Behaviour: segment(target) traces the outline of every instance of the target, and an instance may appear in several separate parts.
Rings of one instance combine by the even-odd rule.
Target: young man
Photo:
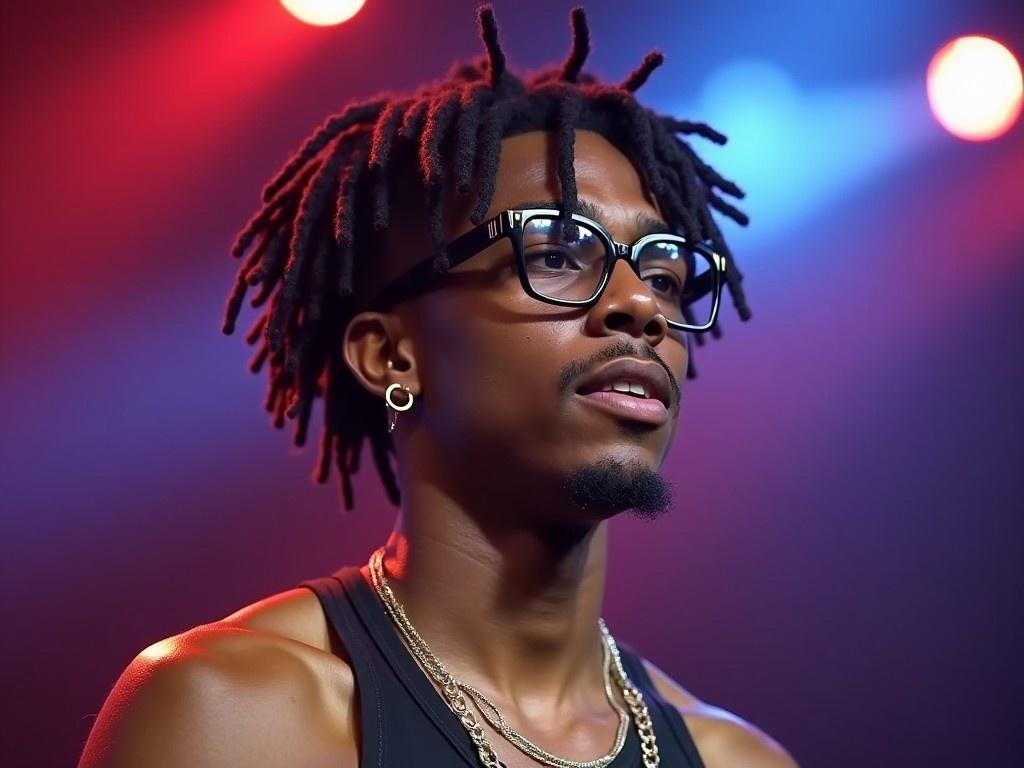
[[[706,126],[664,118],[638,105],[632,94],[662,60],[654,53],[619,87],[602,86],[580,71],[590,43],[582,10],[573,11],[573,50],[563,65],[524,81],[507,72],[492,12],[484,7],[479,16],[488,56],[456,68],[447,80],[408,99],[383,99],[355,105],[326,122],[264,190],[264,205],[239,237],[236,256],[254,246],[228,304],[225,331],[231,332],[247,286],[261,285],[254,306],[273,299],[248,338],[261,344],[252,368],[270,364],[268,407],[279,423],[296,418],[296,443],[304,444],[314,399],[325,401],[318,479],[325,480],[333,460],[351,507],[350,481],[366,439],[398,516],[390,538],[368,563],[271,597],[145,649],[125,671],[99,714],[80,766],[108,766],[611,766],[794,766],[789,754],[755,727],[700,701],[614,638],[601,621],[608,518],[628,509],[651,518],[667,511],[670,494],[658,471],[677,426],[683,377],[693,373],[687,338],[713,329],[722,288],[727,285],[742,318],[749,318],[736,269],[709,209],[744,220],[717,192],[741,192],[700,161],[678,133],[725,140]]]

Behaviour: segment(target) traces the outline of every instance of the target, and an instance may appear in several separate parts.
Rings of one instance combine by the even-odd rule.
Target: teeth
[[[635,395],[646,398],[648,396],[644,386],[642,384],[625,382],[618,382],[607,386],[601,391],[613,391]]]

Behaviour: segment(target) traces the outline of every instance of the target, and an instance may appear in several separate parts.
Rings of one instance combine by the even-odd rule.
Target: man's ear
[[[353,375],[365,389],[376,396],[383,398],[388,386],[396,382],[411,390],[413,395],[420,395],[418,370],[416,366],[413,341],[405,332],[400,318],[392,313],[368,311],[357,314],[350,320],[342,340],[344,358]]]

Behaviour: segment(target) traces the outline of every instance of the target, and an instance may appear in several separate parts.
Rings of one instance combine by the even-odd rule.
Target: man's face
[[[413,330],[420,389],[415,441],[426,439],[445,465],[473,480],[513,494],[546,494],[549,499],[565,493],[565,479],[578,470],[615,463],[656,473],[671,442],[678,418],[679,390],[688,363],[684,332],[670,329],[658,311],[652,290],[622,261],[617,262],[609,282],[596,304],[584,309],[548,305],[528,296],[519,284],[510,240],[504,239],[453,269],[437,288],[399,308]],[[642,222],[663,219],[634,165],[599,133],[577,131],[575,147],[575,172],[579,199],[600,211],[599,221],[618,242],[631,243],[644,233]],[[505,138],[489,217],[505,209],[559,200],[554,134],[533,132]],[[610,398],[587,396],[578,391],[599,367],[623,359],[639,360],[669,381],[668,406],[660,418],[640,417],[606,406]],[[473,227],[466,206],[452,196],[447,225],[449,240]],[[413,247],[422,253],[425,242]]]

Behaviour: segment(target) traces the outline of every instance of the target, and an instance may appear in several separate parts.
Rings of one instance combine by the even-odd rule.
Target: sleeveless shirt
[[[465,768],[480,768],[477,750],[466,731],[406,647],[374,589],[355,566],[345,566],[331,576],[302,581],[298,586],[311,589],[317,596],[329,622],[346,649],[354,676],[360,710],[361,734],[360,768],[425,768],[461,766]],[[617,642],[625,672],[643,694],[649,710],[659,750],[660,765],[666,768],[704,768],[680,712],[660,696],[638,655],[627,646]],[[632,720],[623,748],[608,768],[642,768],[642,758],[638,734]],[[499,750],[503,744],[492,742]]]

